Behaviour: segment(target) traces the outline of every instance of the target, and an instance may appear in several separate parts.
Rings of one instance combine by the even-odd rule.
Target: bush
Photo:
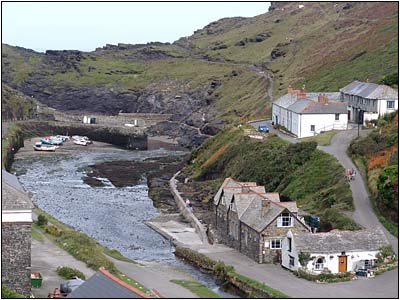
[[[68,267],[58,267],[57,270],[56,269],[58,275],[66,279],[72,279],[76,277],[78,277],[81,279],[85,280],[86,278],[84,274],[80,271],[76,269]]]
[[[393,209],[398,210],[398,165],[392,165],[385,168],[379,176],[377,182],[377,189],[379,193],[379,198],[389,209]]]
[[[379,253],[378,252],[377,257],[378,263],[383,263],[385,258],[390,257],[394,254],[393,250],[391,245],[381,246]]]
[[[27,298],[22,295],[14,291],[9,289],[7,286],[2,284],[2,289],[1,296],[2,294],[2,299],[21,298]]]
[[[60,237],[62,235],[62,231],[61,231],[56,227],[52,225],[48,225],[44,227],[45,232],[51,235],[56,237]]]
[[[41,213],[38,217],[37,224],[38,226],[43,227],[47,225],[48,224],[48,220],[47,217],[42,214]]]

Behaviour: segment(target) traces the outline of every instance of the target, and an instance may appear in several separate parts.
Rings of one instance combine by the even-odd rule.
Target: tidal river
[[[174,249],[168,241],[143,223],[159,215],[159,213],[148,196],[148,189],[145,179],[140,184],[128,187],[116,188],[105,178],[99,178],[105,185],[101,187],[92,187],[84,183],[82,179],[85,175],[85,168],[89,165],[105,162],[121,160],[125,161],[132,160],[140,161],[148,158],[172,155],[183,155],[185,152],[160,149],[147,151],[128,151],[105,145],[99,146],[95,144],[91,146],[68,150],[68,145],[61,148],[64,153],[37,153],[24,149],[31,145],[23,148],[17,153],[12,172],[16,173],[25,190],[31,193],[34,204],[59,220],[86,234],[105,246],[119,251],[125,256],[135,260],[164,262],[183,269],[191,274],[195,278],[224,297],[232,297],[232,295],[222,292],[214,282],[212,277],[185,263],[176,258],[173,253]]]

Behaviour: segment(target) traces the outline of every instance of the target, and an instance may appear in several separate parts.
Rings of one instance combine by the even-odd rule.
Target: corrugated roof
[[[347,94],[359,96],[368,99],[389,99],[398,100],[398,92],[388,86],[384,85],[379,85],[374,83],[362,82],[358,81],[354,81],[342,88],[340,91]]]
[[[2,170],[2,210],[28,210],[34,208],[33,204],[28,195],[23,188],[19,182],[16,176],[11,174],[4,170]]]
[[[389,244],[388,240],[380,229],[373,230],[345,231],[339,231],[335,230],[327,233],[317,233],[313,234],[309,233],[303,233],[299,232],[293,233],[294,242],[296,246],[297,251],[300,251],[312,253],[340,253],[343,251],[373,251],[378,250],[381,246]]]
[[[66,298],[106,298],[110,299],[117,298],[144,298],[144,293],[129,286],[125,283],[121,281],[104,270],[100,270],[91,277],[72,292]]]

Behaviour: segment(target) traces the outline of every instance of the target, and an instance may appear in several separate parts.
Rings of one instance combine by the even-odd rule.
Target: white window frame
[[[282,239],[271,239],[269,243],[270,247],[270,249],[282,249]],[[279,245],[279,246],[276,245],[278,241]]]
[[[310,130],[311,132],[315,132],[315,125],[311,125],[310,128]]]
[[[277,222],[277,227],[293,227],[294,220],[290,213],[283,213],[278,217]],[[284,221],[287,224],[289,225],[284,225]],[[283,215],[284,214],[286,215]]]
[[[324,259],[320,257],[321,258],[318,258],[315,263],[314,270],[321,271],[324,269]],[[318,260],[321,259],[322,261],[322,263],[318,263]]]
[[[294,267],[295,260],[294,257],[289,255],[289,267]]]
[[[341,114],[337,113],[335,115],[335,121],[339,121],[340,119],[340,115]]]
[[[387,109],[394,109],[395,107],[395,101],[387,101]],[[389,105],[390,104],[392,105]]]

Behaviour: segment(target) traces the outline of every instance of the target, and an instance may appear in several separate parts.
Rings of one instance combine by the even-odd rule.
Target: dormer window
[[[286,212],[285,213],[281,213],[277,220],[277,226],[280,227],[292,227],[293,225],[293,219],[290,214],[291,213]]]

